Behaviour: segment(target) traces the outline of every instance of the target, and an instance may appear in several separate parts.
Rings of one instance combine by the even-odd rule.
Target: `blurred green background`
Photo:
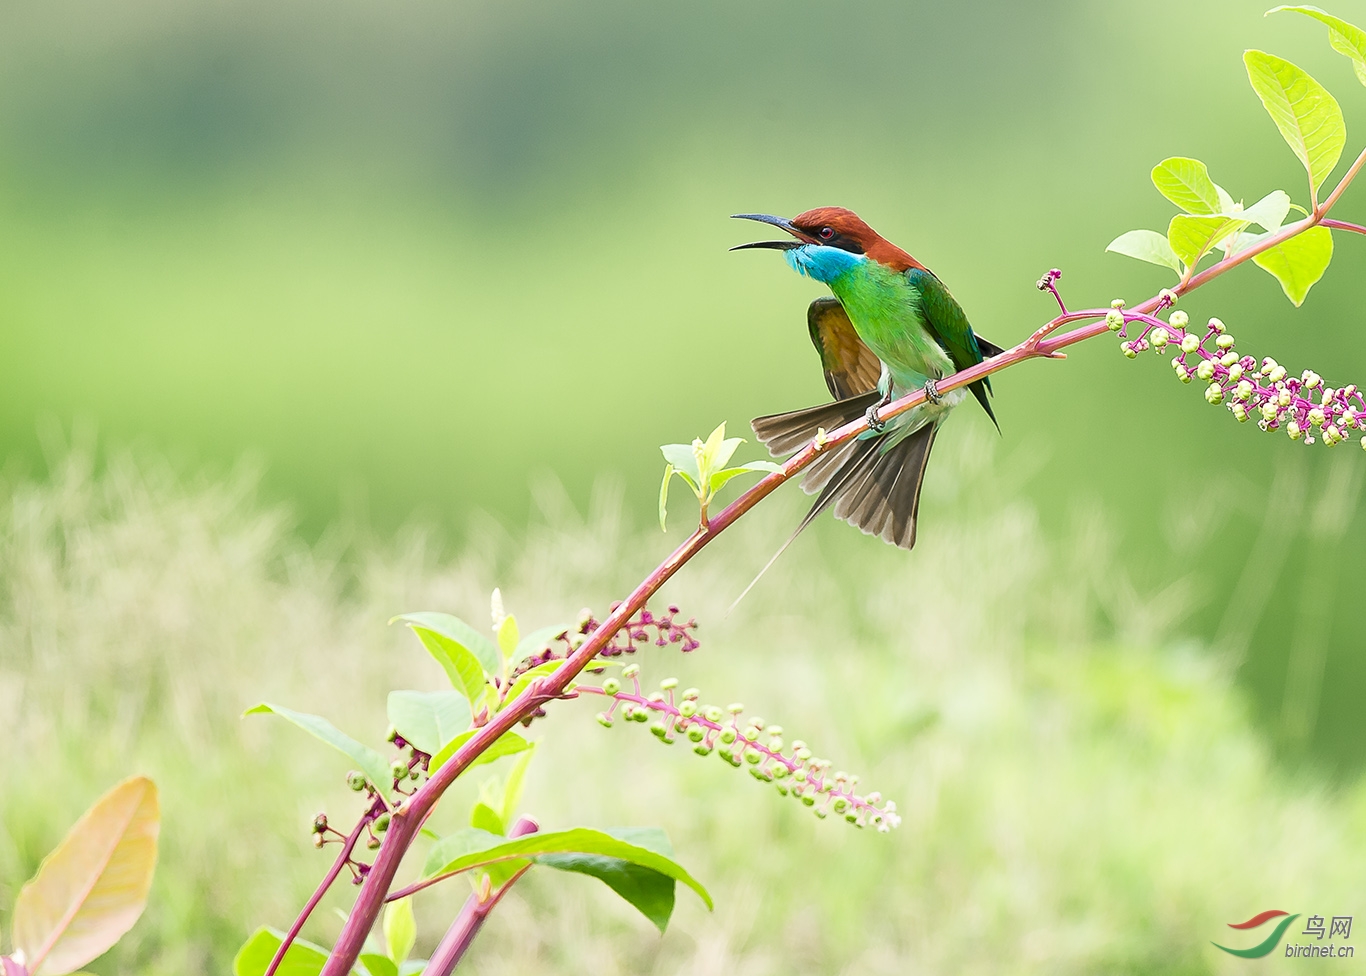
[[[1049,266],[1064,268],[1063,293],[1076,305],[1145,297],[1166,283],[1165,271],[1102,253],[1107,241],[1131,227],[1165,228],[1170,209],[1148,183],[1148,169],[1168,154],[1199,156],[1237,199],[1283,187],[1303,204],[1302,174],[1245,82],[1240,51],[1259,46],[1301,63],[1340,96],[1351,133],[1366,135],[1366,96],[1316,25],[1245,3],[771,3],[484,2],[188,4],[182,0],[129,0],[110,6],[57,2],[0,9],[0,453],[10,487],[47,483],[73,423],[98,432],[98,457],[169,457],[168,481],[225,482],[244,455],[263,469],[258,507],[288,506],[283,537],[327,564],[359,565],[398,540],[422,539],[424,573],[467,562],[493,537],[515,550],[536,524],[585,508],[604,475],[623,487],[613,543],[663,554],[667,540],[632,534],[651,518],[661,461],[654,447],[825,396],[803,314],[818,290],[771,255],[726,252],[756,233],[727,214],[849,205],[947,281],[983,335],[1009,346],[1050,314],[1032,282]],[[1250,736],[1276,756],[1281,776],[1310,776],[1315,789],[1353,789],[1366,739],[1359,582],[1366,565],[1360,454],[1304,449],[1212,410],[1153,357],[1130,364],[1103,338],[1059,363],[1032,363],[996,378],[999,441],[976,411],[963,411],[939,443],[921,545],[905,564],[938,566],[954,536],[933,526],[989,524],[970,482],[1034,513],[1042,550],[1096,559],[1085,639],[1144,647],[1186,645],[1233,677]],[[1359,326],[1364,241],[1349,239],[1302,309],[1292,309],[1271,277],[1249,267],[1185,302],[1193,319],[1219,314],[1249,353],[1320,371],[1332,385],[1366,380]],[[818,577],[854,601],[870,566],[899,567],[877,543],[829,523],[784,556],[793,578]],[[736,578],[715,600],[718,612],[797,517],[794,502],[761,539],[718,545]],[[910,634],[924,609],[911,589],[890,598]],[[1354,188],[1336,216],[1366,220],[1366,188]],[[573,570],[559,564],[527,579],[559,579],[574,612]],[[27,675],[17,623],[0,661]],[[980,459],[966,483],[947,474],[954,457]],[[243,651],[242,695],[269,680],[254,680]],[[781,607],[780,582],[754,605]],[[893,734],[863,754],[897,751]],[[368,604],[377,617],[414,607]],[[500,582],[494,559],[481,585]]]

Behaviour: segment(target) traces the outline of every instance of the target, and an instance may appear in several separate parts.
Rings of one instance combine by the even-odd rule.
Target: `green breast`
[[[927,378],[939,378],[954,371],[952,361],[926,327],[921,311],[921,293],[904,275],[868,259],[831,282],[830,287],[843,305],[861,339],[888,367],[896,388],[909,390],[922,386]]]

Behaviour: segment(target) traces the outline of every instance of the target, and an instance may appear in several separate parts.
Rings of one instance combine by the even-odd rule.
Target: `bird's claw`
[[[941,405],[944,401],[944,396],[938,392],[934,379],[927,379],[924,388],[927,400],[936,406]]]
[[[866,419],[870,430],[878,434],[886,428],[886,421],[880,420],[877,416],[877,412],[884,404],[878,403],[869,407],[866,413]]]

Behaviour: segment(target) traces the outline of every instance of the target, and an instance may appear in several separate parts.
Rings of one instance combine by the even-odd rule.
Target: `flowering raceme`
[[[1297,379],[1285,367],[1268,356],[1259,363],[1253,356],[1237,354],[1236,341],[1219,318],[1210,318],[1203,336],[1189,328],[1189,315],[1180,309],[1171,312],[1166,323],[1154,316],[1124,311],[1123,300],[1116,300],[1106,318],[1108,327],[1125,337],[1128,324],[1138,322],[1144,327],[1136,338],[1121,343],[1121,349],[1128,359],[1150,349],[1164,356],[1169,346],[1177,351],[1171,363],[1178,378],[1187,385],[1197,379],[1206,384],[1204,396],[1213,405],[1224,404],[1241,423],[1256,417],[1261,430],[1285,430],[1291,439],[1313,445],[1317,433],[1330,448],[1351,439],[1351,432],[1366,426],[1366,401],[1355,384],[1337,388],[1326,386],[1320,374],[1306,368]],[[1359,440],[1366,451],[1366,433]]]

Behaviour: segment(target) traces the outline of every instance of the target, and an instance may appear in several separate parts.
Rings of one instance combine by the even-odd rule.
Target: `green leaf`
[[[1305,167],[1315,194],[1336,165],[1345,144],[1346,128],[1341,110],[1335,98],[1306,72],[1291,62],[1257,50],[1249,50],[1243,55],[1250,82],[1287,143]]]
[[[257,930],[238,951],[233,962],[233,976],[262,976],[283,940],[283,934],[273,929],[262,927]],[[321,947],[301,939],[295,939],[287,951],[280,967],[276,970],[277,976],[319,976],[327,959],[327,951]]]
[[[1297,306],[1301,305],[1310,289],[1323,275],[1331,260],[1333,251],[1332,233],[1329,229],[1317,225],[1252,258],[1255,263],[1277,278],[1288,298]]]
[[[488,683],[488,673],[482,661],[464,645],[439,632],[409,622],[410,628],[437,662],[441,665],[453,687],[469,701],[476,708]]]
[[[1169,200],[1187,213],[1196,214],[1214,214],[1222,210],[1222,202],[1216,186],[1210,178],[1205,164],[1199,160],[1183,157],[1171,157],[1159,163],[1151,172],[1151,179],[1158,190]]]
[[[496,847],[504,843],[505,839],[501,834],[483,829],[470,827],[442,837],[429,850],[423,872],[423,878],[433,877],[442,873],[442,866]]]
[[[1283,11],[1297,12],[1318,20],[1328,26],[1331,48],[1351,59],[1357,79],[1366,86],[1366,32],[1348,22],[1329,14],[1320,8],[1309,5],[1283,5],[1268,11],[1267,15]]]
[[[564,625],[553,625],[540,628],[524,637],[519,641],[513,653],[509,656],[508,660],[515,664],[520,662],[533,655],[537,655],[547,649],[554,649],[561,636],[566,634],[569,628]]]
[[[669,486],[675,471],[673,464],[666,464],[664,474],[660,489],[658,510],[660,527],[662,531],[667,531],[666,521],[667,517],[667,503]]]
[[[449,741],[469,728],[471,719],[470,704],[461,692],[453,691],[423,692],[416,691],[394,691],[388,695],[387,712],[389,720],[403,738],[428,755],[434,755]]]
[[[397,966],[402,964],[412,950],[416,940],[416,929],[411,898],[403,898],[386,905],[383,918],[383,929],[388,957]]]
[[[743,465],[718,471],[711,475],[710,486],[713,492],[718,490],[731,479],[739,475],[754,472],[774,473],[782,471],[782,467],[774,462],[763,460],[747,463]]]
[[[483,801],[474,804],[471,810],[470,824],[472,828],[502,836],[507,833],[507,826],[498,811]]]
[[[526,771],[534,755],[534,743],[532,748],[527,749],[514,762],[508,774],[503,790],[501,809],[502,820],[506,824],[512,824],[517,810],[520,804],[524,787]]]
[[[458,872],[500,861],[552,854],[590,854],[616,858],[657,872],[691,887],[710,909],[713,901],[705,888],[683,868],[668,856],[602,831],[586,828],[574,828],[567,830],[532,834],[509,840],[499,839],[499,843],[474,850],[455,851],[456,845],[446,846],[447,837],[433,846],[424,868],[424,878]]]
[[[262,703],[246,711],[246,715],[266,713],[272,713],[287,720],[350,757],[379,792],[384,795],[390,791],[393,781],[389,764],[380,753],[347,736],[325,719],[269,703]]]
[[[1274,190],[1252,205],[1240,210],[1233,208],[1222,213],[1223,216],[1239,219],[1257,224],[1270,232],[1277,230],[1283,225],[1291,205],[1290,197],[1283,190]]]
[[[692,444],[670,444],[661,446],[661,451],[666,461],[681,475],[685,478],[694,489],[701,484],[701,476],[698,463],[698,459]]]
[[[560,870],[579,873],[598,878],[640,911],[663,932],[666,928],[675,904],[675,880],[661,872],[618,858],[592,854],[548,854],[537,858],[537,863]],[[618,828],[605,831],[616,838],[671,858],[672,848],[664,831],[657,828]]]
[[[1179,274],[1183,271],[1181,264],[1166,237],[1152,230],[1134,230],[1119,236],[1106,247],[1106,251],[1120,254],[1161,266],[1168,267]]]
[[[472,654],[488,675],[498,674],[502,663],[498,648],[491,639],[482,632],[460,619],[449,614],[434,612],[413,612],[394,617],[389,622],[401,621],[415,627],[420,627],[435,633],[460,646]],[[459,688],[458,682],[452,678],[452,684]]]
[[[471,767],[494,761],[505,756],[518,753],[531,747],[530,743],[515,732],[506,732],[487,750],[471,763]],[[435,773],[466,742],[473,737],[477,730],[470,730],[457,736],[443,747],[429,762],[429,775]]]
[[[362,953],[359,957],[360,962],[370,976],[399,976],[399,967],[386,956],[375,953]]]
[[[535,666],[518,676],[508,690],[507,695],[500,706],[499,711],[507,707],[520,695],[524,692],[531,683],[554,672],[565,662],[561,659],[544,662]]]
[[[519,630],[515,615],[507,614],[500,623],[497,632],[497,643],[503,654],[503,660],[512,655],[519,643]]]
[[[1246,221],[1228,218],[1221,215],[1199,216],[1180,214],[1173,217],[1169,225],[1168,240],[1172,250],[1188,267],[1194,267],[1203,255],[1225,238],[1239,231],[1247,225]]]
[[[14,950],[31,973],[68,974],[105,953],[136,923],[146,904],[156,861],[160,821],[158,793],[152,780],[139,776],[124,780],[98,799],[43,860],[35,876],[22,887],[13,908],[12,934]]]

